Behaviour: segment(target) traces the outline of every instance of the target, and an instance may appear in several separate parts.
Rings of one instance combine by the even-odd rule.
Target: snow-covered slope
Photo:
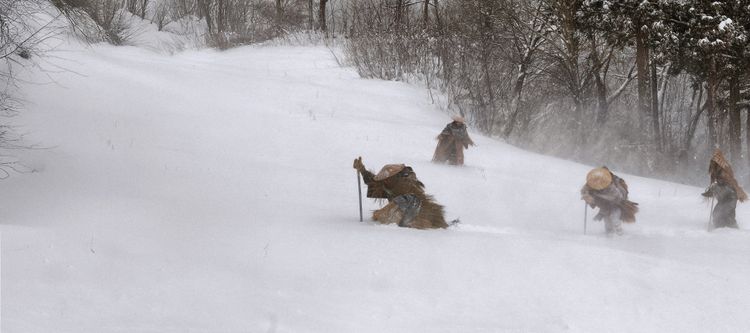
[[[340,68],[325,47],[248,47],[225,52],[195,51],[166,56],[135,48],[98,46],[91,49],[72,48],[51,61],[69,71],[27,73],[31,82],[22,86],[29,108],[17,121],[29,141],[45,148],[16,152],[35,173],[14,175],[0,183],[2,250],[2,332],[654,332],[745,332],[749,330],[750,278],[750,208],[740,204],[737,217],[743,229],[706,232],[709,205],[701,201],[698,188],[624,175],[631,188],[631,198],[642,205],[637,224],[625,225],[625,237],[605,238],[602,224],[589,220],[589,235],[583,235],[584,206],[577,193],[590,167],[529,153],[471,132],[478,146],[466,151],[466,168],[430,164],[436,136],[450,118],[432,105],[426,91],[402,83],[360,79],[352,69]],[[461,225],[445,230],[422,231],[373,224],[367,216],[380,205],[369,199],[364,200],[366,223],[358,222],[357,178],[351,161],[359,155],[373,172],[384,164],[402,162],[411,165],[451,219],[461,218]]]

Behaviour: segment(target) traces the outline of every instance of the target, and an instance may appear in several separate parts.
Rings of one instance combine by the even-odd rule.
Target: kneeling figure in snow
[[[635,214],[638,210],[637,203],[628,200],[628,187],[624,180],[611,173],[607,167],[600,167],[592,170],[588,173],[586,183],[581,190],[581,196],[584,201],[593,208],[599,207],[599,212],[594,218],[595,221],[604,220],[605,224],[605,230],[608,236],[614,233],[620,235],[623,233],[621,222],[631,223],[635,221]]]
[[[412,168],[403,164],[390,164],[383,167],[377,175],[365,169],[360,157],[354,160],[353,167],[360,172],[367,187],[367,198],[388,199],[388,204],[382,208],[373,212],[373,219],[383,224],[397,224],[402,227],[408,227],[420,229],[439,228],[449,227],[444,218],[443,207],[435,202],[433,197],[424,193],[424,184],[418,180]]]

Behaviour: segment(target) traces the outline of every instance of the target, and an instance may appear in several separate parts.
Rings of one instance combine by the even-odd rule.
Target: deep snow
[[[530,153],[470,131],[477,146],[467,150],[464,168],[430,164],[437,134],[449,120],[422,89],[402,83],[360,79],[352,68],[341,68],[325,47],[249,47],[225,51],[188,51],[169,56],[133,47],[95,46],[89,49],[72,45],[46,60],[67,70],[53,73],[30,69],[23,87],[28,109],[15,120],[29,141],[44,148],[13,152],[35,173],[15,174],[0,184],[2,251],[2,332],[721,332],[750,331],[750,284],[750,209],[740,204],[737,213],[741,229],[707,232],[708,206],[698,195],[703,189],[626,175],[632,199],[641,205],[637,223],[624,225],[626,235],[607,239],[589,209],[588,235],[583,235],[584,206],[577,193],[591,167]],[[366,223],[358,222],[357,179],[351,161],[359,155],[372,172],[389,163],[404,162],[413,167],[431,195],[446,207],[447,219],[461,218],[461,225],[445,230],[421,231],[369,223],[369,213],[381,204],[365,198]]]

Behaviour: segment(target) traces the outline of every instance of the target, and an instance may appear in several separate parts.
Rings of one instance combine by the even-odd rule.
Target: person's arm
[[[709,186],[701,195],[705,197],[713,197],[715,193],[714,193],[717,182],[716,184],[715,182],[710,185]]]
[[[450,136],[451,134],[450,124],[448,125],[447,125],[437,137],[438,140],[441,140],[445,138]]]
[[[469,136],[467,131],[466,134],[464,142],[464,148],[468,149],[469,146],[474,146],[475,144],[471,138]]]
[[[611,184],[611,185],[606,188],[602,190],[597,191],[593,191],[590,193],[595,199],[602,200],[607,202],[616,204],[623,200],[624,198],[620,191]]]
[[[581,199],[585,201],[591,208],[596,208],[594,197],[590,194],[591,189],[586,185],[584,185],[580,192],[581,192]]]
[[[369,185],[370,184],[374,182],[374,174],[366,169],[362,162],[362,159],[363,158],[359,157],[353,161],[353,168],[355,168],[362,176],[364,182]]]

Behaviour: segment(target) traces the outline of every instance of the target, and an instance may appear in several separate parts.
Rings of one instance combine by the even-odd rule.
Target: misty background
[[[435,104],[450,113],[462,114],[473,129],[526,149],[593,165],[606,165],[625,172],[701,186],[706,185],[708,160],[715,146],[726,152],[741,183],[747,183],[749,170],[748,76],[750,5],[747,1],[707,1],[480,0],[59,0],[4,0],[0,6],[0,57],[2,61],[0,106],[7,117],[21,110],[23,104],[15,90],[15,71],[20,67],[36,66],[44,43],[55,38],[52,27],[59,25],[60,34],[72,31],[83,41],[128,45],[142,33],[135,19],[154,25],[171,36],[159,41],[159,49],[175,52],[188,48],[211,47],[226,49],[282,38],[290,40],[320,40],[343,53],[341,61],[356,68],[362,77],[410,82],[428,88]],[[15,147],[19,139],[9,120],[3,120],[2,138],[4,147]],[[52,22],[33,13],[52,8],[57,11]],[[13,161],[3,161],[4,171],[13,170]]]

